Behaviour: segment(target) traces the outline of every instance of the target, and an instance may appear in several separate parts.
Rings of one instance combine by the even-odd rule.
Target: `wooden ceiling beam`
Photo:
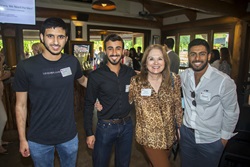
[[[169,25],[167,25],[163,26],[161,30],[164,31],[169,31],[179,29],[193,29],[195,27],[199,27],[215,25],[223,25],[236,23],[240,20],[238,18],[232,17],[218,17],[220,18],[215,18],[203,20],[198,20],[195,22],[190,22],[180,23]]]
[[[198,11],[205,13],[212,14],[216,14],[229,16],[240,17],[244,14],[245,14],[247,5],[248,2],[244,0],[239,0],[234,4],[229,3],[217,0],[151,0],[153,1],[175,6]]]
[[[127,17],[120,16],[108,15],[93,13],[87,13],[75,11],[66,10],[58,9],[52,9],[48,8],[36,7],[36,16],[39,17],[43,18],[54,17],[60,17],[60,18],[72,20],[73,17],[78,18],[77,20],[82,21],[96,22],[114,24],[126,25],[142,27],[155,28],[159,28],[163,27],[162,22],[150,20],[148,19],[143,19]],[[85,18],[83,19],[80,18]]]

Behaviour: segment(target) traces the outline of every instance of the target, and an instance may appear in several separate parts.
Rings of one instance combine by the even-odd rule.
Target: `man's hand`
[[[27,140],[23,141],[20,141],[20,146],[19,151],[22,155],[24,157],[29,157],[30,156],[30,152],[29,147]]]
[[[224,147],[225,147],[228,141],[229,140],[224,139],[221,139],[221,141]]]
[[[94,147],[95,140],[95,136],[93,134],[92,136],[88,136],[86,140],[86,141],[88,148],[93,149]]]

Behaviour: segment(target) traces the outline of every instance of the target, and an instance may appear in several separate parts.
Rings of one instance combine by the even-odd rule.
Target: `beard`
[[[197,67],[192,64],[198,62],[201,62],[199,61],[194,61],[191,63],[189,63],[189,67],[190,67],[194,70],[192,71],[198,72],[203,70],[207,67],[208,63],[208,59],[200,68],[195,68]]]
[[[46,50],[47,50],[53,55],[59,55],[61,53],[62,49],[58,52],[55,53],[50,50],[48,45],[44,42],[42,42]]]
[[[116,65],[120,63],[120,62],[123,57],[124,56],[116,55],[111,55],[108,57],[108,61],[113,65]],[[114,61],[109,58],[113,57],[117,57],[120,56],[119,60],[117,62],[116,60]]]

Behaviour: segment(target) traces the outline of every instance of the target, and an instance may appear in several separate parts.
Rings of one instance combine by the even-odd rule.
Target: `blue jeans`
[[[189,129],[184,125],[182,125],[180,129],[180,146],[182,167],[217,167],[224,149],[224,147],[220,139],[211,143],[197,144],[196,145],[194,132]]]
[[[34,164],[35,167],[54,167],[54,157],[55,149],[57,150],[60,160],[60,166],[63,167],[74,167],[76,166],[76,162],[78,150],[78,135],[76,135],[73,139],[64,143],[53,145],[46,145],[37,143],[30,141],[28,141],[29,146],[32,160],[33,160]]]
[[[133,127],[132,120],[130,119],[122,124],[118,124],[108,123],[101,120],[98,121],[96,131],[95,137],[96,139],[94,147],[93,156],[93,166],[96,167],[108,167],[109,165],[109,161],[111,156],[113,144],[115,147],[115,166],[118,167],[129,167],[131,154],[132,144],[133,131]]]

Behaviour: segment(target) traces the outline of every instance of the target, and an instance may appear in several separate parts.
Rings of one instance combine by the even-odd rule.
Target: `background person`
[[[128,101],[128,94],[131,76],[136,75],[135,71],[131,68],[121,63],[123,56],[124,42],[122,38],[115,34],[109,34],[104,41],[104,48],[108,59],[107,64],[90,73],[88,79],[88,86],[86,91],[84,107],[84,127],[87,137],[86,142],[89,148],[93,149],[93,167],[108,167],[113,146],[115,146],[115,167],[129,167],[130,161],[133,130],[132,120],[130,116],[131,106]],[[98,122],[95,134],[93,131],[93,117],[94,105],[97,98],[104,108],[97,114]]]
[[[179,128],[182,122],[182,117],[183,111],[181,105],[180,76],[173,73],[170,74],[170,68],[169,70],[170,63],[164,48],[162,45],[155,44],[148,47],[145,51],[142,59],[142,63],[141,73],[131,79],[129,98],[130,103],[135,102],[136,118],[136,141],[141,145],[142,145],[153,167],[170,167],[169,156],[171,148],[176,139],[176,122]]]
[[[132,58],[129,57],[129,50],[128,49],[124,49],[124,56],[122,60],[122,63],[132,68],[133,68],[133,62]]]
[[[212,49],[211,53],[211,57],[209,62],[211,66],[213,66],[216,68],[218,69],[218,67],[216,67],[212,64],[216,63],[218,61],[219,63],[220,58],[220,54],[218,49]]]
[[[190,67],[181,73],[181,79],[184,101],[185,106],[184,113],[183,124],[180,129],[180,146],[182,167],[217,167],[218,165],[225,146],[228,140],[235,135],[234,131],[239,115],[239,108],[237,100],[236,86],[233,80],[227,75],[210,66],[208,62],[210,58],[210,46],[204,39],[195,39],[188,44],[188,58]]]
[[[224,47],[223,46],[220,50],[220,55],[221,59],[220,60],[219,67],[218,69],[223,72],[230,76],[231,74],[231,66],[232,68],[231,59],[231,55],[228,48]]]
[[[135,48],[130,48],[129,55],[130,59],[131,58],[133,62],[133,69],[137,71],[140,71],[141,66],[139,62],[136,58],[137,54]]]
[[[143,53],[141,51],[142,47],[141,49],[141,46],[138,46],[137,49],[137,54],[136,58],[140,63],[142,58],[143,57]]]
[[[166,40],[165,38],[164,45],[166,49],[167,53],[167,54],[170,60],[170,71],[175,73],[178,74],[179,72],[180,63],[180,59],[178,55],[173,51],[174,43],[174,39],[172,38],[167,38]]]
[[[74,81],[77,80],[81,85],[86,87],[87,80],[82,74],[80,64],[76,57],[67,55],[61,53],[68,39],[68,33],[66,24],[62,19],[53,17],[45,20],[42,25],[40,32],[40,38],[45,47],[43,54],[39,54],[28,59],[19,62],[15,74],[13,88],[16,92],[16,118],[20,143],[20,148],[19,150],[23,157],[27,157],[31,155],[35,167],[49,167],[54,166],[54,154],[56,149],[59,156],[61,167],[75,167],[78,149],[78,138],[74,114]],[[31,109],[29,130],[26,139],[26,123],[28,108],[27,103],[29,95]]]
[[[11,72],[7,70],[4,69],[4,65],[5,57],[3,49],[1,49],[0,52],[0,154],[8,154],[8,150],[3,147],[4,145],[8,145],[9,142],[3,141],[2,142],[2,138],[4,130],[7,120],[7,116],[6,112],[2,99],[4,87],[3,79],[4,80],[10,77],[11,76]]]
[[[43,44],[41,43],[34,43],[32,46],[33,55],[35,56],[36,55],[41,54],[44,50],[45,49]]]

